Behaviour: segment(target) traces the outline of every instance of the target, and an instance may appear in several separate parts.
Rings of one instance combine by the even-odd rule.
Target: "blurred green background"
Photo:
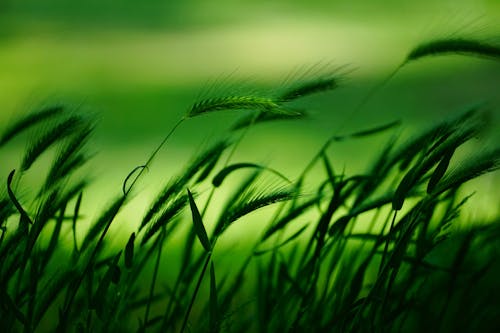
[[[267,90],[281,85],[286,78],[346,65],[347,78],[341,89],[302,101],[314,116],[310,120],[261,126],[251,132],[236,154],[234,161],[265,162],[294,179],[328,136],[374,126],[396,119],[403,120],[402,134],[408,134],[436,120],[479,102],[486,102],[494,108],[490,137],[478,142],[474,149],[499,141],[500,65],[492,61],[453,56],[426,60],[403,69],[356,114],[351,114],[362,98],[400,64],[409,50],[420,42],[436,37],[466,36],[499,43],[500,0],[406,1],[320,1],[265,1],[193,0],[175,1],[89,0],[82,2],[55,0],[1,0],[0,8],[0,124],[2,128],[18,116],[41,105],[56,102],[70,103],[84,112],[95,112],[100,119],[91,150],[97,154],[91,163],[95,189],[86,199],[87,207],[103,204],[121,190],[121,183],[130,170],[143,162],[175,122],[198,97],[229,88]],[[141,183],[143,194],[135,198],[128,220],[142,215],[145,205],[154,195],[156,189],[185,164],[190,156],[201,149],[204,141],[218,137],[237,117],[233,114],[220,113],[193,119],[181,127]],[[378,137],[360,142],[344,143],[334,147],[332,157],[336,167],[353,172],[363,170],[387,137]],[[495,173],[472,185],[481,188],[469,216],[497,214],[500,201],[497,188],[500,178]],[[3,153],[0,169],[3,175],[18,166],[25,143],[20,140]],[[29,176],[35,182],[37,173]]]

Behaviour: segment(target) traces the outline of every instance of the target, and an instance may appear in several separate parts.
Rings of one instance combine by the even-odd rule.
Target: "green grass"
[[[90,196],[86,166],[92,162],[86,150],[95,124],[91,117],[56,106],[42,109],[15,121],[0,134],[0,150],[20,136],[28,141],[18,170],[11,170],[0,193],[0,323],[2,332],[64,331],[93,332],[357,332],[486,331],[500,324],[499,262],[500,215],[486,221],[473,221],[464,228],[459,217],[470,196],[461,190],[466,182],[500,168],[500,147],[494,146],[462,154],[469,144],[483,133],[489,122],[489,107],[478,105],[457,113],[406,139],[398,135],[399,121],[384,122],[370,119],[371,125],[341,136],[342,123],[310,161],[304,160],[301,174],[293,180],[266,164],[235,160],[236,151],[257,127],[285,120],[299,122],[309,115],[299,100],[327,92],[335,94],[345,74],[333,73],[279,87],[257,94],[242,94],[239,90],[198,100],[171,128],[145,161],[133,168],[123,181],[121,192],[110,190],[110,202],[83,233],[81,225],[83,218],[96,212],[82,210],[82,204]],[[146,180],[144,173],[160,166],[154,163],[158,154],[192,118],[215,117],[223,111],[236,117],[226,133],[187,163],[179,174],[165,175],[167,182],[145,209],[143,219],[129,222],[135,230],[119,245],[110,231],[130,203],[142,198],[138,185]],[[499,61],[497,47],[457,38],[450,43],[432,42],[416,47],[397,70],[365,96],[358,96],[358,107],[349,114],[358,117],[360,109],[404,68],[431,56],[454,54],[487,56],[488,60]],[[368,140],[385,135],[387,142],[378,148],[374,161],[366,161],[367,171],[349,174],[332,162],[332,148],[351,140]],[[239,230],[252,230],[236,250],[226,245],[237,225]],[[39,174],[40,188],[26,188],[23,181],[28,173]],[[43,169],[43,159],[51,162]]]

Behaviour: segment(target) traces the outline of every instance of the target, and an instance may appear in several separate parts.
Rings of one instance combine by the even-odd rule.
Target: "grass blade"
[[[75,204],[73,218],[72,225],[72,229],[74,248],[75,252],[78,252],[78,245],[76,235],[76,224],[78,219],[83,195],[83,191],[80,191],[79,196],[78,194],[77,200]]]
[[[194,229],[198,238],[204,249],[208,252],[210,252],[212,247],[204,226],[200,213],[192,196],[191,192],[187,189],[188,196],[191,210]]]
[[[440,180],[441,180],[445,173],[448,168],[451,159],[455,151],[454,147],[446,152],[445,153],[442,158],[438,165],[436,167],[428,183],[427,190],[427,194],[431,193]]]
[[[127,269],[131,269],[133,265],[134,249],[135,233],[133,232],[129,238],[125,248],[125,254],[124,258],[125,266]]]

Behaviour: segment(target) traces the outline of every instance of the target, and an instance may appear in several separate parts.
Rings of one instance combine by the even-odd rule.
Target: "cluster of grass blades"
[[[92,120],[58,106],[42,109],[14,122],[1,133],[0,149],[16,137],[28,134],[30,139],[19,169],[6,176],[0,196],[0,332],[50,332],[245,332],[484,332],[500,324],[499,262],[500,218],[462,230],[452,228],[468,198],[459,192],[463,183],[500,167],[500,148],[496,147],[461,158],[455,153],[484,130],[487,122],[484,107],[471,108],[452,119],[446,119],[404,142],[393,135],[364,174],[349,175],[337,172],[330,160],[328,148],[333,143],[390,131],[400,123],[378,124],[349,135],[332,135],[295,180],[267,166],[247,161],[232,162],[232,155],[247,131],[262,122],[304,118],[306,111],[294,109],[294,100],[338,87],[340,80],[336,75],[295,84],[267,97],[230,95],[202,100],[193,105],[146,160],[125,178],[122,194],[113,199],[82,236],[76,230],[82,216],[80,209],[89,182],[78,173],[90,158],[84,149],[94,126]],[[149,206],[137,228],[120,248],[107,246],[108,229],[131,198],[133,188],[178,126],[189,118],[224,110],[246,110],[246,114],[231,127],[228,135],[198,155],[176,176],[171,177]],[[226,249],[216,247],[231,226],[255,211],[272,206],[276,207],[247,256],[234,256],[230,268],[219,264],[213,254]],[[431,55],[448,54],[471,54],[499,60],[499,48],[468,40],[443,40],[422,44],[409,53],[404,65]],[[48,151],[56,152],[39,190],[22,195],[22,177],[37,168],[37,160]],[[226,187],[239,176],[241,181],[223,203],[215,221],[207,221],[207,209],[211,207],[220,187]],[[180,262],[173,281],[164,281],[159,269],[173,260]],[[182,246],[180,258],[171,258],[163,249],[174,236]],[[322,182],[312,192],[307,182],[313,170],[322,170]]]

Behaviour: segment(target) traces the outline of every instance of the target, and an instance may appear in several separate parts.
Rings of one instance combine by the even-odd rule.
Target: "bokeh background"
[[[321,0],[269,1],[192,0],[172,1],[93,0],[81,1],[47,0],[0,0],[0,128],[20,115],[45,104],[64,102],[83,112],[93,112],[100,119],[90,151],[97,153],[90,164],[94,182],[83,204],[92,212],[119,193],[124,178],[134,167],[142,163],[167,132],[197,98],[235,89],[239,91],[272,91],[288,79],[341,69],[346,78],[341,89],[304,100],[301,105],[311,110],[312,118],[304,121],[264,125],[251,131],[234,157],[234,161],[265,162],[293,179],[329,136],[374,126],[398,119],[403,120],[402,135],[406,135],[479,102],[485,102],[493,108],[492,124],[489,135],[477,142],[476,149],[499,142],[500,65],[492,61],[454,56],[426,60],[403,69],[358,112],[352,113],[362,98],[400,64],[409,50],[420,42],[437,37],[464,36],[500,43],[500,0],[405,1],[387,0],[325,1]],[[201,149],[206,141],[219,137],[237,117],[233,114],[219,113],[194,119],[183,125],[162,152],[141,184],[141,195],[136,197],[127,217],[130,222],[143,214],[147,202],[154,196],[156,189],[187,163],[189,157]],[[335,168],[350,172],[363,171],[388,136],[340,144],[331,151]],[[499,212],[498,173],[475,182],[471,190],[478,190],[473,207],[467,213],[469,217],[482,217]],[[2,176],[19,164],[26,141],[18,140],[3,152],[0,169]],[[36,183],[39,174],[34,172],[26,177]]]

